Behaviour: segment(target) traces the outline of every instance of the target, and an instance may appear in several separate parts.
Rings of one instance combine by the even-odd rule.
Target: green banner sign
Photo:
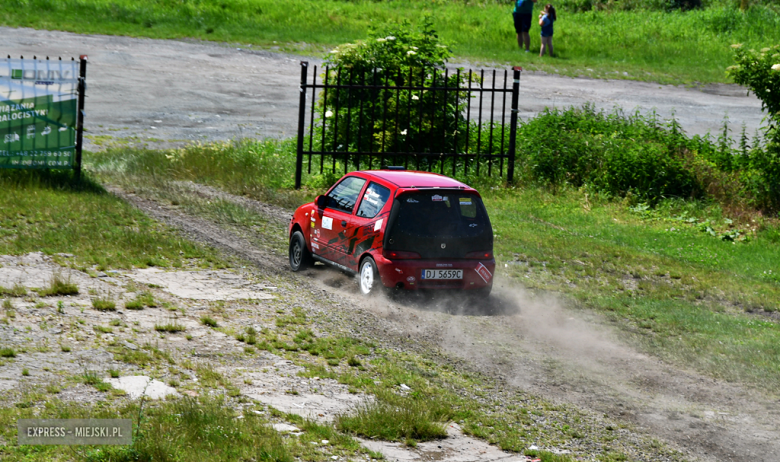
[[[75,160],[79,61],[24,60],[20,59],[0,59],[0,168],[73,168]]]

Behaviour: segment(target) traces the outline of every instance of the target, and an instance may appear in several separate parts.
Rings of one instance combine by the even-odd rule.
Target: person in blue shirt
[[[525,48],[525,52],[529,52],[530,44],[530,38],[529,31],[531,26],[534,3],[538,0],[515,0],[515,6],[512,13],[514,22],[514,26],[517,34],[517,43],[520,48]]]
[[[541,27],[541,42],[540,57],[542,57],[547,49],[550,56],[553,57],[553,47],[552,43],[553,29],[553,24],[556,19],[556,13],[554,7],[550,4],[546,4],[543,11],[539,17],[539,24]]]

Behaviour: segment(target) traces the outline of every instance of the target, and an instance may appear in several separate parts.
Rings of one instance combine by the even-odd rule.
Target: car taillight
[[[385,250],[383,252],[383,256],[388,259],[392,260],[407,259],[419,259],[422,257],[418,253],[414,252],[402,251],[391,251]]]
[[[492,259],[493,257],[493,252],[491,251],[474,251],[476,252],[471,252],[467,253],[465,257],[469,259]]]

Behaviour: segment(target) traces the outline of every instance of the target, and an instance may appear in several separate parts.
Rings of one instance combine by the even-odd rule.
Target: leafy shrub
[[[450,74],[441,68],[450,56],[448,48],[440,43],[430,18],[424,18],[420,31],[412,31],[408,23],[372,29],[367,40],[342,45],[336,48],[325,62],[326,70],[321,79],[331,85],[342,84],[360,85],[364,88],[330,89],[319,94],[318,109],[320,117],[313,139],[319,149],[334,152],[400,152],[437,153],[463,152],[467,143],[465,135],[467,122],[464,112],[468,103],[468,93],[461,91],[467,84],[480,82],[476,76]],[[453,89],[447,92],[424,90],[424,87],[444,87]],[[430,162],[426,156],[417,167],[427,170]],[[380,88],[383,86],[406,87],[401,90]]]
[[[735,82],[749,88],[762,102],[762,109],[767,112],[769,124],[765,132],[767,143],[764,148],[754,146],[744,158],[742,163],[747,167],[743,174],[743,179],[757,200],[757,206],[768,209],[780,209],[780,44],[763,48],[759,51],[746,49],[740,44],[733,44],[735,64],[726,69]]]
[[[768,112],[774,128],[780,121],[780,45],[763,48],[759,51],[746,49],[740,44],[733,44],[735,64],[727,69],[727,73],[739,84],[748,87],[762,102],[762,109]]]
[[[591,104],[580,108],[572,108],[564,111],[547,109],[537,117],[522,124],[519,128],[517,153],[520,171],[527,179],[555,185],[568,184],[579,187],[589,185],[608,193],[621,196],[630,192],[650,200],[671,196],[690,197],[699,195],[701,188],[696,182],[693,174],[686,166],[684,153],[695,148],[695,144],[684,138],[675,122],[663,127],[654,114],[626,116],[620,112],[608,114],[603,111],[597,112]]]

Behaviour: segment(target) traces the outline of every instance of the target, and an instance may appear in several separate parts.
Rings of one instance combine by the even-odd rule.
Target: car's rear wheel
[[[289,262],[291,269],[295,272],[303,270],[312,266],[313,262],[312,257],[306,245],[305,239],[301,231],[295,231],[290,239],[289,250]]]
[[[364,296],[373,296],[384,290],[384,287],[380,278],[375,260],[371,257],[366,257],[361,263],[358,275],[358,283],[360,291]]]

